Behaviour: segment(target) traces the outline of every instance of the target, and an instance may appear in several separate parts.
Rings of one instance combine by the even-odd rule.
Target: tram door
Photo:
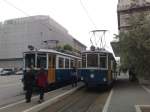
[[[48,65],[48,82],[49,84],[54,83],[55,83],[55,75],[56,61],[56,56],[55,55],[51,55],[51,53],[48,57],[49,62]]]
[[[108,63],[108,81],[112,81],[112,62],[109,58]]]

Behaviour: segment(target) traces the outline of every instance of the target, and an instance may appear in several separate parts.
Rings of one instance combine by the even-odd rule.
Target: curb
[[[64,96],[72,93],[76,91],[84,86],[84,84],[76,88],[70,90],[62,94],[57,96],[42,103],[32,107],[22,112],[38,112],[43,109],[58,101],[58,100]]]
[[[114,91],[113,88],[112,88],[107,99],[103,108],[102,112],[107,112],[109,107],[112,96]]]
[[[135,105],[136,112],[142,112],[141,107],[150,107],[150,105]]]
[[[136,112],[142,112],[140,108],[140,105],[135,105]]]

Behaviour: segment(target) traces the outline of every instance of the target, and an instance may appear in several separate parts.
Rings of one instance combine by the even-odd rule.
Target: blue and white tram
[[[23,54],[24,56],[24,76],[25,74],[25,73],[28,68],[28,67],[32,65],[34,70],[33,70],[34,72],[35,78],[38,71],[39,71],[41,67],[45,67],[44,68],[47,73],[48,78],[48,82],[49,86],[54,85],[60,85],[66,83],[70,83],[71,81],[71,76],[72,68],[75,67],[80,68],[81,66],[81,58],[76,56],[60,52],[56,51],[57,50],[47,49],[40,49],[40,50],[24,52]]]
[[[111,86],[111,84],[112,84],[115,77],[115,70],[116,62],[114,58],[112,53],[109,52],[104,49],[99,49],[101,50],[97,50],[91,51],[93,50],[87,51],[82,52],[82,67],[80,71],[81,75],[81,80],[83,80],[88,87],[96,87],[107,86]]]

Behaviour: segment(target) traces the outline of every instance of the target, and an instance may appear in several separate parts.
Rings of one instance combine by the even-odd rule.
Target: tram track
[[[39,112],[101,112],[105,104],[105,103],[110,91],[98,90],[88,90],[85,88],[83,88],[78,91],[72,94],[65,97],[64,97],[57,102],[42,110]]]

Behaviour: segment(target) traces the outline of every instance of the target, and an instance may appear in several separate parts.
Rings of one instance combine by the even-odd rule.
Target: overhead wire
[[[3,1],[10,6],[14,8],[25,15],[25,16],[30,17],[30,15],[21,9],[14,5],[14,4],[7,0],[1,0]],[[45,24],[40,22],[40,23],[45,26],[50,30],[48,31],[52,31],[52,29]],[[33,17],[33,19],[34,19],[34,18]]]
[[[97,29],[96,25],[90,15],[87,9],[84,5],[82,1],[83,0],[80,0],[80,3],[82,7],[88,18],[91,23],[95,29]],[[95,41],[94,43],[96,44],[97,47],[97,44],[95,34],[94,35],[95,40],[94,38]],[[93,42],[91,38],[92,38],[91,36],[90,41],[93,46]]]

